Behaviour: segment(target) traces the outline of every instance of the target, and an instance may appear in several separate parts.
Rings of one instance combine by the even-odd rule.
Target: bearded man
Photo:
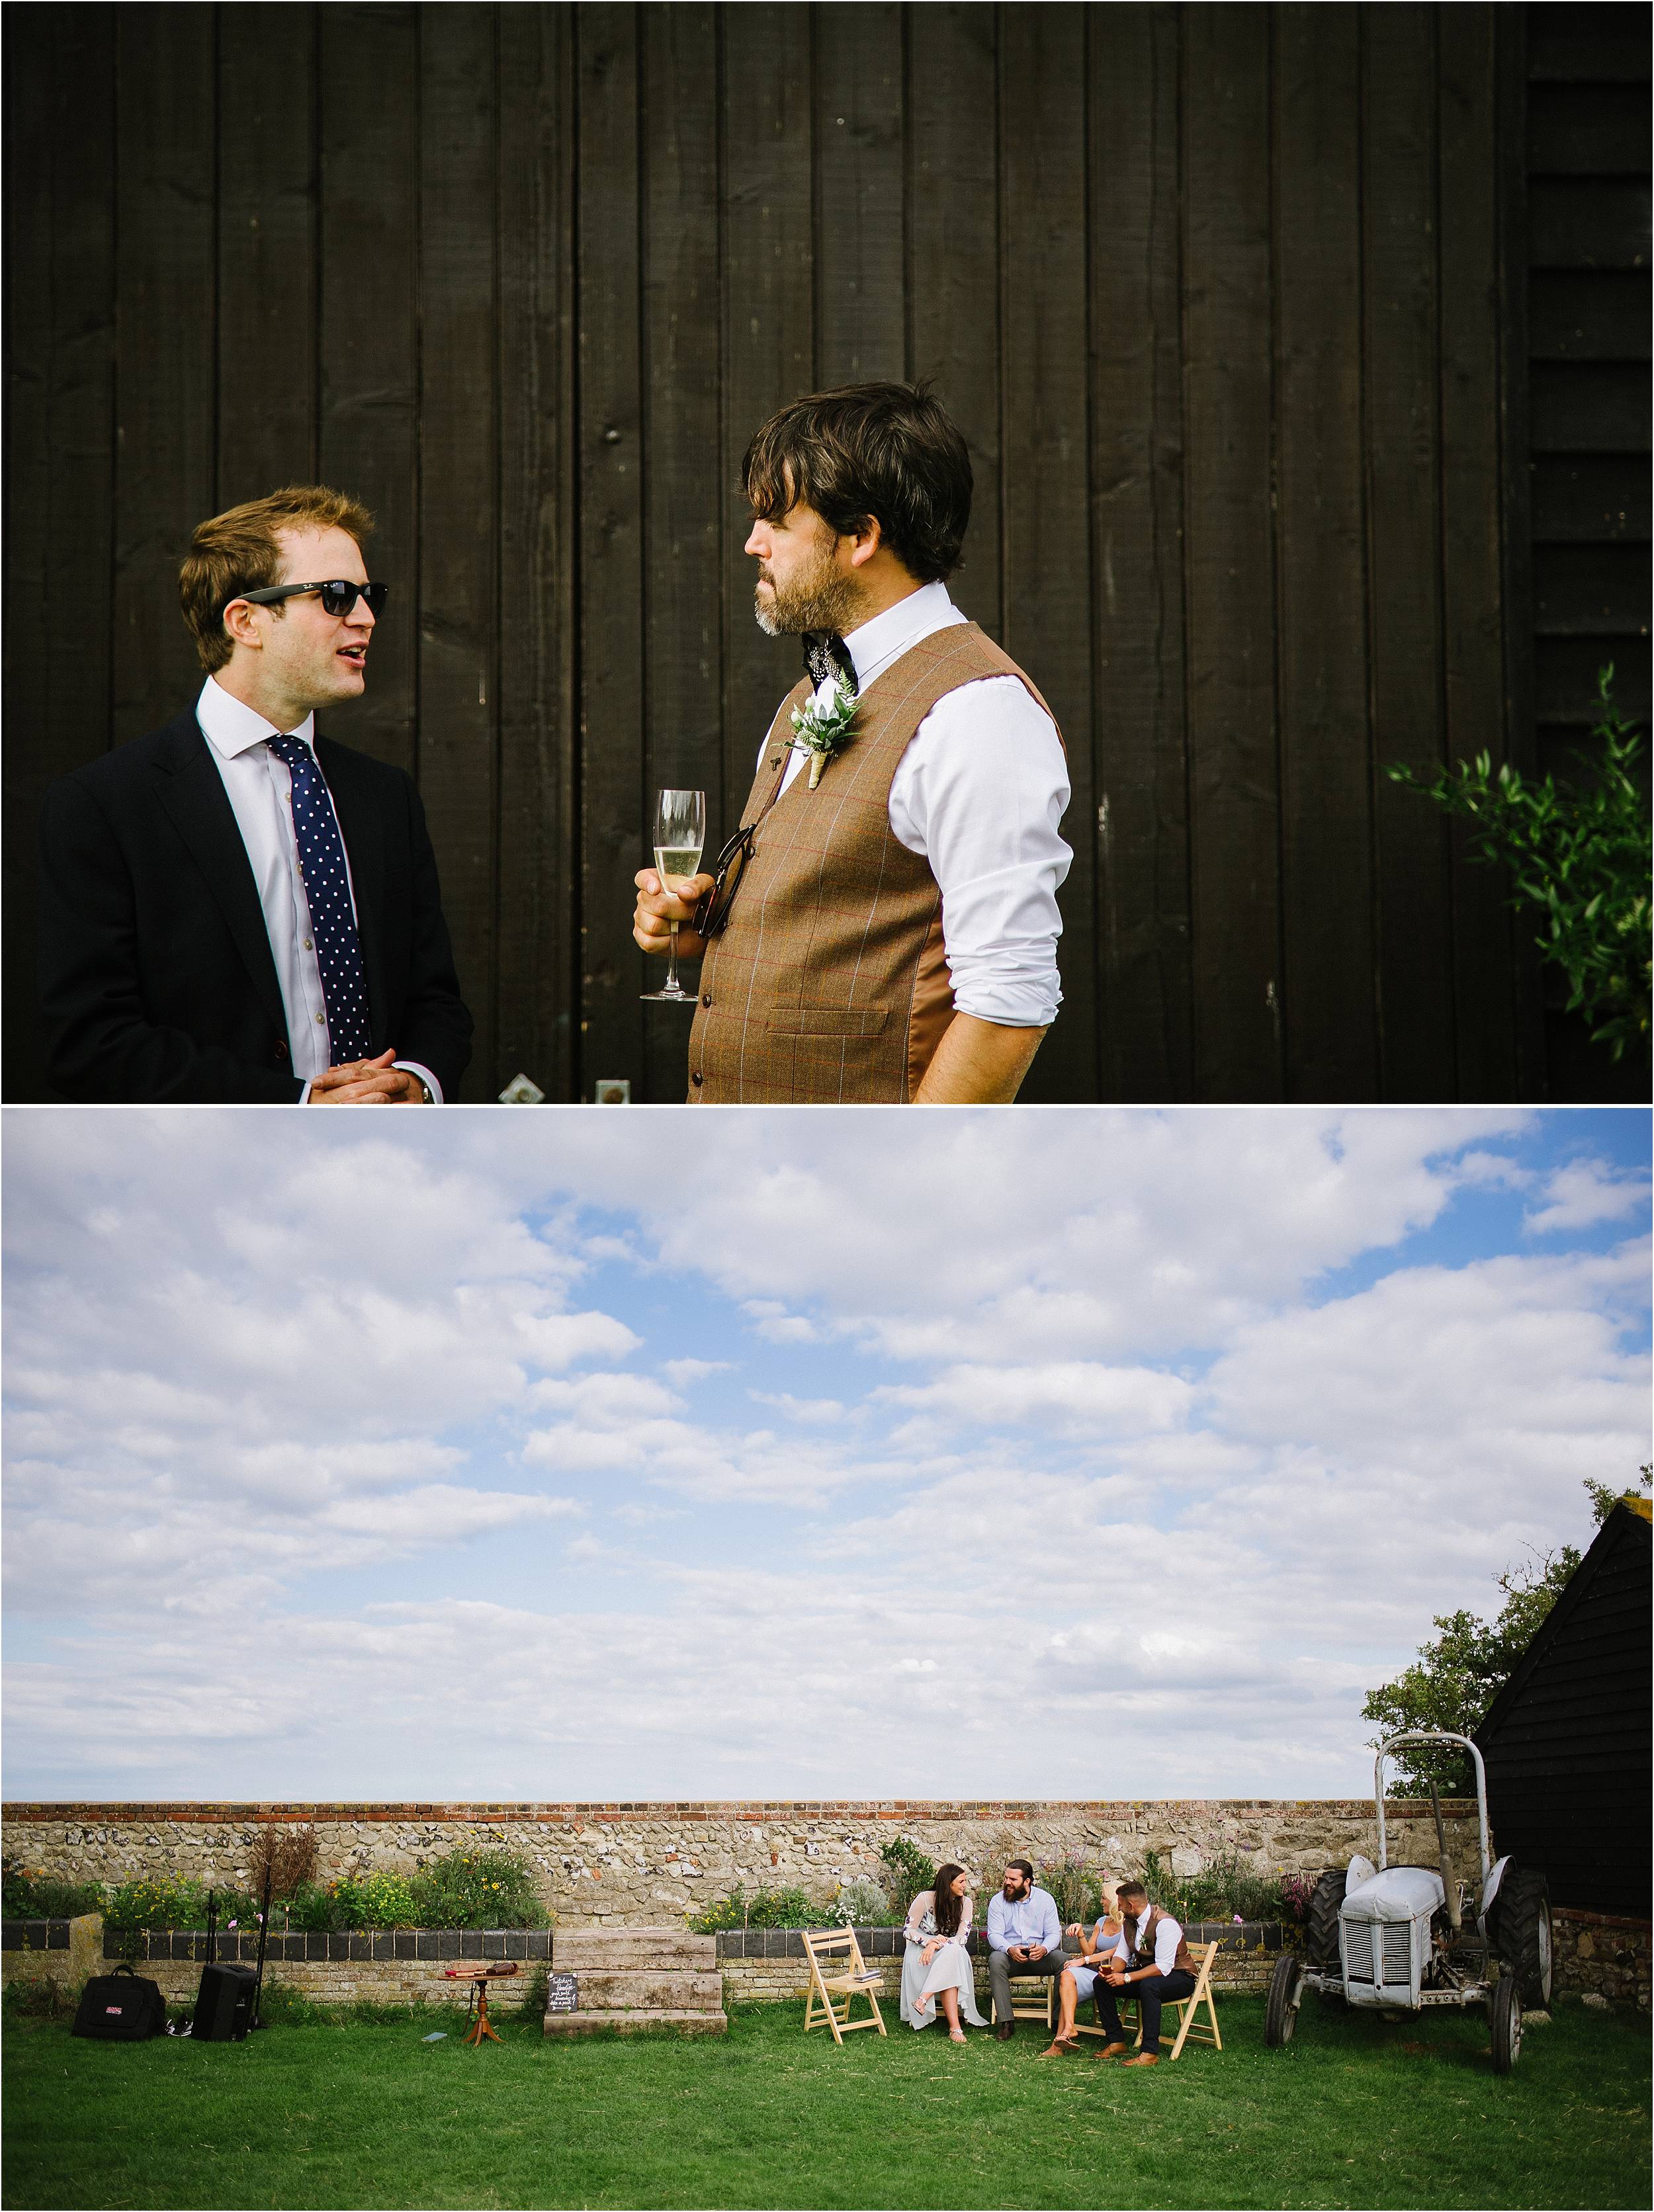
[[[675,897],[652,869],[639,872],[634,937],[647,952],[666,954],[675,922],[679,957],[704,957],[690,1043],[689,1103],[943,1103],[1012,1101],[1059,1004],[1057,892],[1073,858],[1058,830],[1070,793],[1061,733],[1032,681],[953,605],[945,580],[958,565],[973,486],[964,440],[927,386],[874,382],[795,400],[763,425],[745,455],[745,483],[755,519],[745,550],[758,562],[755,612],[763,630],[802,637],[806,673],[775,715],[740,823],[713,874],[696,877]]]

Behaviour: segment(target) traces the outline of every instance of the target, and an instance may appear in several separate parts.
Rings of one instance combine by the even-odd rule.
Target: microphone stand
[[[261,2029],[265,2026],[259,2014],[267,1936],[271,1908],[273,1866],[267,1861],[265,1875],[255,1980],[249,2031]]]

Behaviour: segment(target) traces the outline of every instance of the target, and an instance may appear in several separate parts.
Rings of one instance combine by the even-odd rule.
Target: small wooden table
[[[475,2025],[462,2040],[468,2045],[479,2048],[483,2037],[497,2042],[501,2040],[489,2021],[486,1990],[490,1981],[516,1975],[520,1971],[517,1961],[509,1960],[447,1968],[442,1978],[471,1984],[476,2010]]]

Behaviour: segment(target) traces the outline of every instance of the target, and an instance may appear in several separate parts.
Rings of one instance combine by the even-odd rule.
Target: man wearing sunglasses
[[[1070,793],[1060,732],[1032,683],[952,601],[944,580],[958,565],[973,490],[965,441],[927,387],[885,383],[846,387],[792,402],[762,428],[745,457],[745,485],[755,518],[745,550],[758,562],[754,612],[766,633],[801,636],[806,673],[775,714],[739,829],[679,901],[648,869],[638,875],[634,937],[646,952],[664,951],[676,921],[679,957],[704,956],[689,1054],[690,1103],[1004,1103],[1012,1100],[1059,1003],[1057,892],[1073,858],[1058,830]],[[806,759],[794,732],[815,744]]]
[[[471,1018],[459,996],[429,837],[410,777],[315,732],[314,715],[362,695],[371,642],[390,587],[368,580],[362,550],[372,518],[347,495],[313,486],[289,488],[201,523],[180,572],[181,605],[207,677],[193,705],[161,731],[119,748],[52,786],[41,812],[41,979],[51,1080],[69,1098],[109,1101],[371,1104],[438,1103],[454,1094],[470,1054]]]

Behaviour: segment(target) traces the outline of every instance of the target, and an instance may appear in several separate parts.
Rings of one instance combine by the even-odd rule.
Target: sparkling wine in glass
[[[664,890],[680,895],[684,885],[697,874],[705,840],[705,796],[699,790],[663,789],[657,795],[653,840],[655,864]],[[660,991],[641,994],[648,1000],[693,1005],[694,994],[684,992],[677,977],[678,923],[670,923],[671,948],[666,981]]]

